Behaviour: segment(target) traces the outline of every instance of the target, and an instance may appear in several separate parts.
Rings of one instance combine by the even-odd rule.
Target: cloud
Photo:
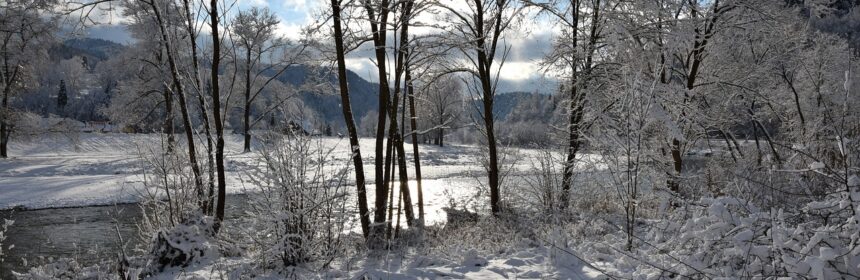
[[[266,0],[241,0],[240,3],[240,5],[245,5],[257,7],[268,7],[269,5],[268,1]]]
[[[308,0],[283,0],[282,6],[286,9],[296,11],[305,11],[309,10],[308,4]]]
[[[376,65],[374,62],[367,58],[363,57],[348,57],[345,61],[347,68],[348,69],[354,72],[364,79],[371,82],[378,82],[379,80]]]
[[[135,41],[125,26],[121,25],[100,25],[98,26],[92,27],[87,30],[87,37],[101,39],[111,41],[122,44],[130,44]]]
[[[303,30],[302,31],[303,25],[294,23],[286,23],[282,20],[277,26],[275,32],[279,35],[287,38],[292,40],[296,40],[301,39]]]

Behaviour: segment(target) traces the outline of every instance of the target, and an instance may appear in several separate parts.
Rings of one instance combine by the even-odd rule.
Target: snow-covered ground
[[[78,139],[72,139],[58,135],[19,140],[14,138],[9,147],[11,157],[0,161],[0,208],[5,209],[14,207],[37,208],[76,206],[130,202],[135,200],[136,188],[142,187],[141,178],[136,174],[143,167],[137,152],[137,145],[148,140],[158,141],[157,137],[149,135],[97,134],[81,134]]]
[[[73,139],[60,135],[13,141],[10,146],[10,159],[0,160],[0,209],[19,207],[30,209],[113,204],[136,201],[143,186],[143,170],[147,167],[140,154],[148,152],[148,148],[164,141],[163,136],[155,134],[82,134]],[[457,177],[481,170],[474,165],[472,147],[445,147],[423,146],[423,177],[429,179],[439,179]],[[241,138],[230,134],[227,138],[226,164],[228,171],[228,194],[243,193],[247,188],[242,177],[257,157],[256,153],[241,153]],[[335,148],[333,155],[337,156],[344,165],[348,143],[346,139],[326,138],[321,140],[324,146]],[[362,139],[361,143],[366,155],[372,154],[373,140]],[[366,170],[372,170],[373,157],[365,156]],[[373,173],[368,172],[368,181],[372,183]],[[177,134],[177,141],[181,144],[183,139]]]
[[[512,248],[508,251],[492,256],[483,256],[474,250],[465,251],[457,259],[419,255],[405,258],[396,253],[376,258],[359,258],[348,270],[338,269],[331,269],[320,272],[301,270],[294,271],[292,277],[282,275],[259,275],[255,278],[266,279],[383,279],[400,280],[423,279],[610,279],[607,275],[579,259],[575,256],[561,250],[539,246],[527,248]],[[153,279],[232,279],[238,272],[229,273],[218,268],[239,266],[247,259],[223,259],[214,264],[193,269],[174,269],[153,277]]]
[[[163,142],[163,134],[103,134],[79,134],[72,138],[56,135],[24,140],[14,140],[10,146],[10,159],[0,160],[0,209],[19,207],[30,209],[111,204],[136,201],[144,187],[142,173],[147,167],[143,156],[149,148]],[[568,255],[546,246],[524,245],[490,255],[469,251],[463,252],[461,257],[434,257],[410,254],[405,259],[402,254],[376,259],[362,259],[351,268],[327,271],[322,274],[304,274],[312,277],[331,278],[414,279],[442,278],[453,279],[494,279],[591,278],[600,277],[600,273]],[[480,148],[474,146],[454,145],[443,147],[422,144],[421,151],[424,194],[428,225],[445,221],[442,208],[449,205],[451,198],[465,199],[475,194],[484,172],[480,162]],[[257,153],[241,153],[241,138],[237,135],[229,135],[227,142],[228,193],[237,194],[250,189],[245,176],[259,158]],[[529,171],[535,163],[531,160],[542,156],[538,150],[510,150],[505,162],[512,175]],[[334,163],[349,164],[347,159],[348,139],[321,138],[322,145],[333,149]],[[369,183],[373,183],[373,139],[362,139],[361,144]],[[203,267],[193,271],[202,277],[214,277],[218,270]],[[177,135],[177,142],[181,144],[183,138]],[[415,181],[409,183],[415,191]],[[167,273],[165,277],[179,276]]]
[[[154,134],[85,133],[71,137],[57,134],[28,139],[13,138],[9,148],[11,157],[0,161],[0,209],[20,207],[31,209],[112,204],[136,201],[144,185],[143,170],[147,167],[140,155],[147,153],[151,147],[164,141],[163,135]],[[420,152],[425,191],[441,193],[447,189],[457,189],[461,186],[478,184],[476,177],[480,178],[484,171],[480,163],[480,148],[474,146],[452,145],[441,147],[430,145],[421,145]],[[250,167],[259,158],[256,153],[242,153],[241,137],[237,135],[227,135],[226,142],[227,193],[234,194],[245,192],[249,187],[243,178]],[[508,157],[507,167],[515,174],[533,168],[533,163],[527,159],[538,157],[540,152],[535,150],[514,150]],[[322,146],[333,148],[334,163],[348,164],[348,138],[321,138]],[[360,139],[368,184],[374,182],[373,163],[374,139]],[[177,135],[177,143],[182,144],[185,139]]]

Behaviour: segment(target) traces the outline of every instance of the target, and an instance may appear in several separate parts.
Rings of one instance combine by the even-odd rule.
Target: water
[[[137,240],[135,223],[141,215],[141,209],[132,203],[124,205],[36,210],[28,211],[0,211],[0,218],[12,219],[16,222],[8,229],[7,238],[4,243],[5,262],[0,265],[0,279],[12,279],[11,270],[20,272],[30,265],[40,262],[38,257],[66,257],[78,259],[81,263],[93,263],[98,259],[112,254],[115,259],[115,254],[121,246],[131,248]],[[120,244],[116,228],[126,243]],[[5,250],[7,244],[15,244],[11,250]]]
[[[128,254],[142,242],[137,226],[143,214],[139,204],[117,204],[119,205],[29,210],[24,211],[8,210],[0,211],[0,218],[14,220],[14,224],[8,228],[7,238],[4,244],[5,262],[0,263],[0,279],[12,279],[12,271],[22,272],[34,266],[47,262],[48,258],[71,258],[84,265],[96,264],[104,260],[117,260],[122,248]],[[243,195],[228,195],[226,215],[228,220],[237,219],[243,215],[247,204],[247,197]],[[8,244],[15,245],[11,250],[5,250]]]
[[[83,264],[94,264],[102,260],[116,260],[121,247],[128,253],[141,242],[138,233],[137,225],[143,214],[138,204],[120,204],[122,205],[30,210],[24,211],[6,210],[0,211],[0,219],[6,218],[16,221],[7,232],[8,239],[4,243],[5,263],[0,263],[0,279],[12,279],[11,271],[23,272],[30,267],[46,262],[42,258],[72,258]],[[426,219],[426,224],[439,224],[445,222],[446,216],[442,208],[449,205],[450,200],[462,202],[469,199],[475,190],[468,186],[477,183],[473,178],[450,178],[448,179],[424,180],[422,184],[424,192]],[[244,215],[248,200],[246,195],[228,195],[227,200],[227,220],[237,220]],[[417,184],[411,180],[410,185],[413,203],[417,203]],[[368,185],[368,202],[373,202],[373,185]],[[5,250],[7,244],[15,244],[12,250]],[[355,199],[350,197],[349,203],[354,203]],[[406,217],[401,217],[404,227]],[[415,211],[417,217],[417,207]]]

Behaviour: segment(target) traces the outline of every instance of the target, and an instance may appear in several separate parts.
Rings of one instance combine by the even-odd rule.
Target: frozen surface
[[[163,142],[163,134],[112,134],[86,133],[71,137],[64,135],[48,135],[31,139],[17,139],[13,137],[9,149],[11,158],[0,160],[0,209],[19,207],[31,209],[78,206],[101,205],[136,201],[144,186],[143,172],[147,166],[140,155]],[[420,148],[423,179],[429,180],[442,179],[446,180],[426,182],[425,192],[439,192],[466,185],[475,186],[481,184],[475,177],[483,177],[485,171],[480,163],[481,148],[474,146],[452,145],[444,147],[422,144]],[[243,177],[247,169],[257,163],[258,155],[254,153],[242,153],[241,135],[226,135],[226,161],[228,193],[241,193],[252,188]],[[539,156],[539,152],[532,150],[510,150],[504,167],[515,175],[531,168],[533,163],[526,159]],[[320,138],[321,146],[333,149],[333,164],[348,165],[349,145],[346,138]],[[373,160],[374,139],[361,139],[360,143],[364,160],[366,177],[369,184],[374,183]],[[177,134],[177,143],[181,145],[184,138]],[[410,160],[409,177],[414,178]],[[429,204],[443,203],[430,199]]]

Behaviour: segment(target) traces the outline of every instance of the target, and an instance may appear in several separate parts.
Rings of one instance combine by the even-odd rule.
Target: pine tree
[[[57,96],[57,107],[59,112],[63,111],[68,102],[68,98],[66,86],[64,80],[61,80],[60,82],[58,95]]]

